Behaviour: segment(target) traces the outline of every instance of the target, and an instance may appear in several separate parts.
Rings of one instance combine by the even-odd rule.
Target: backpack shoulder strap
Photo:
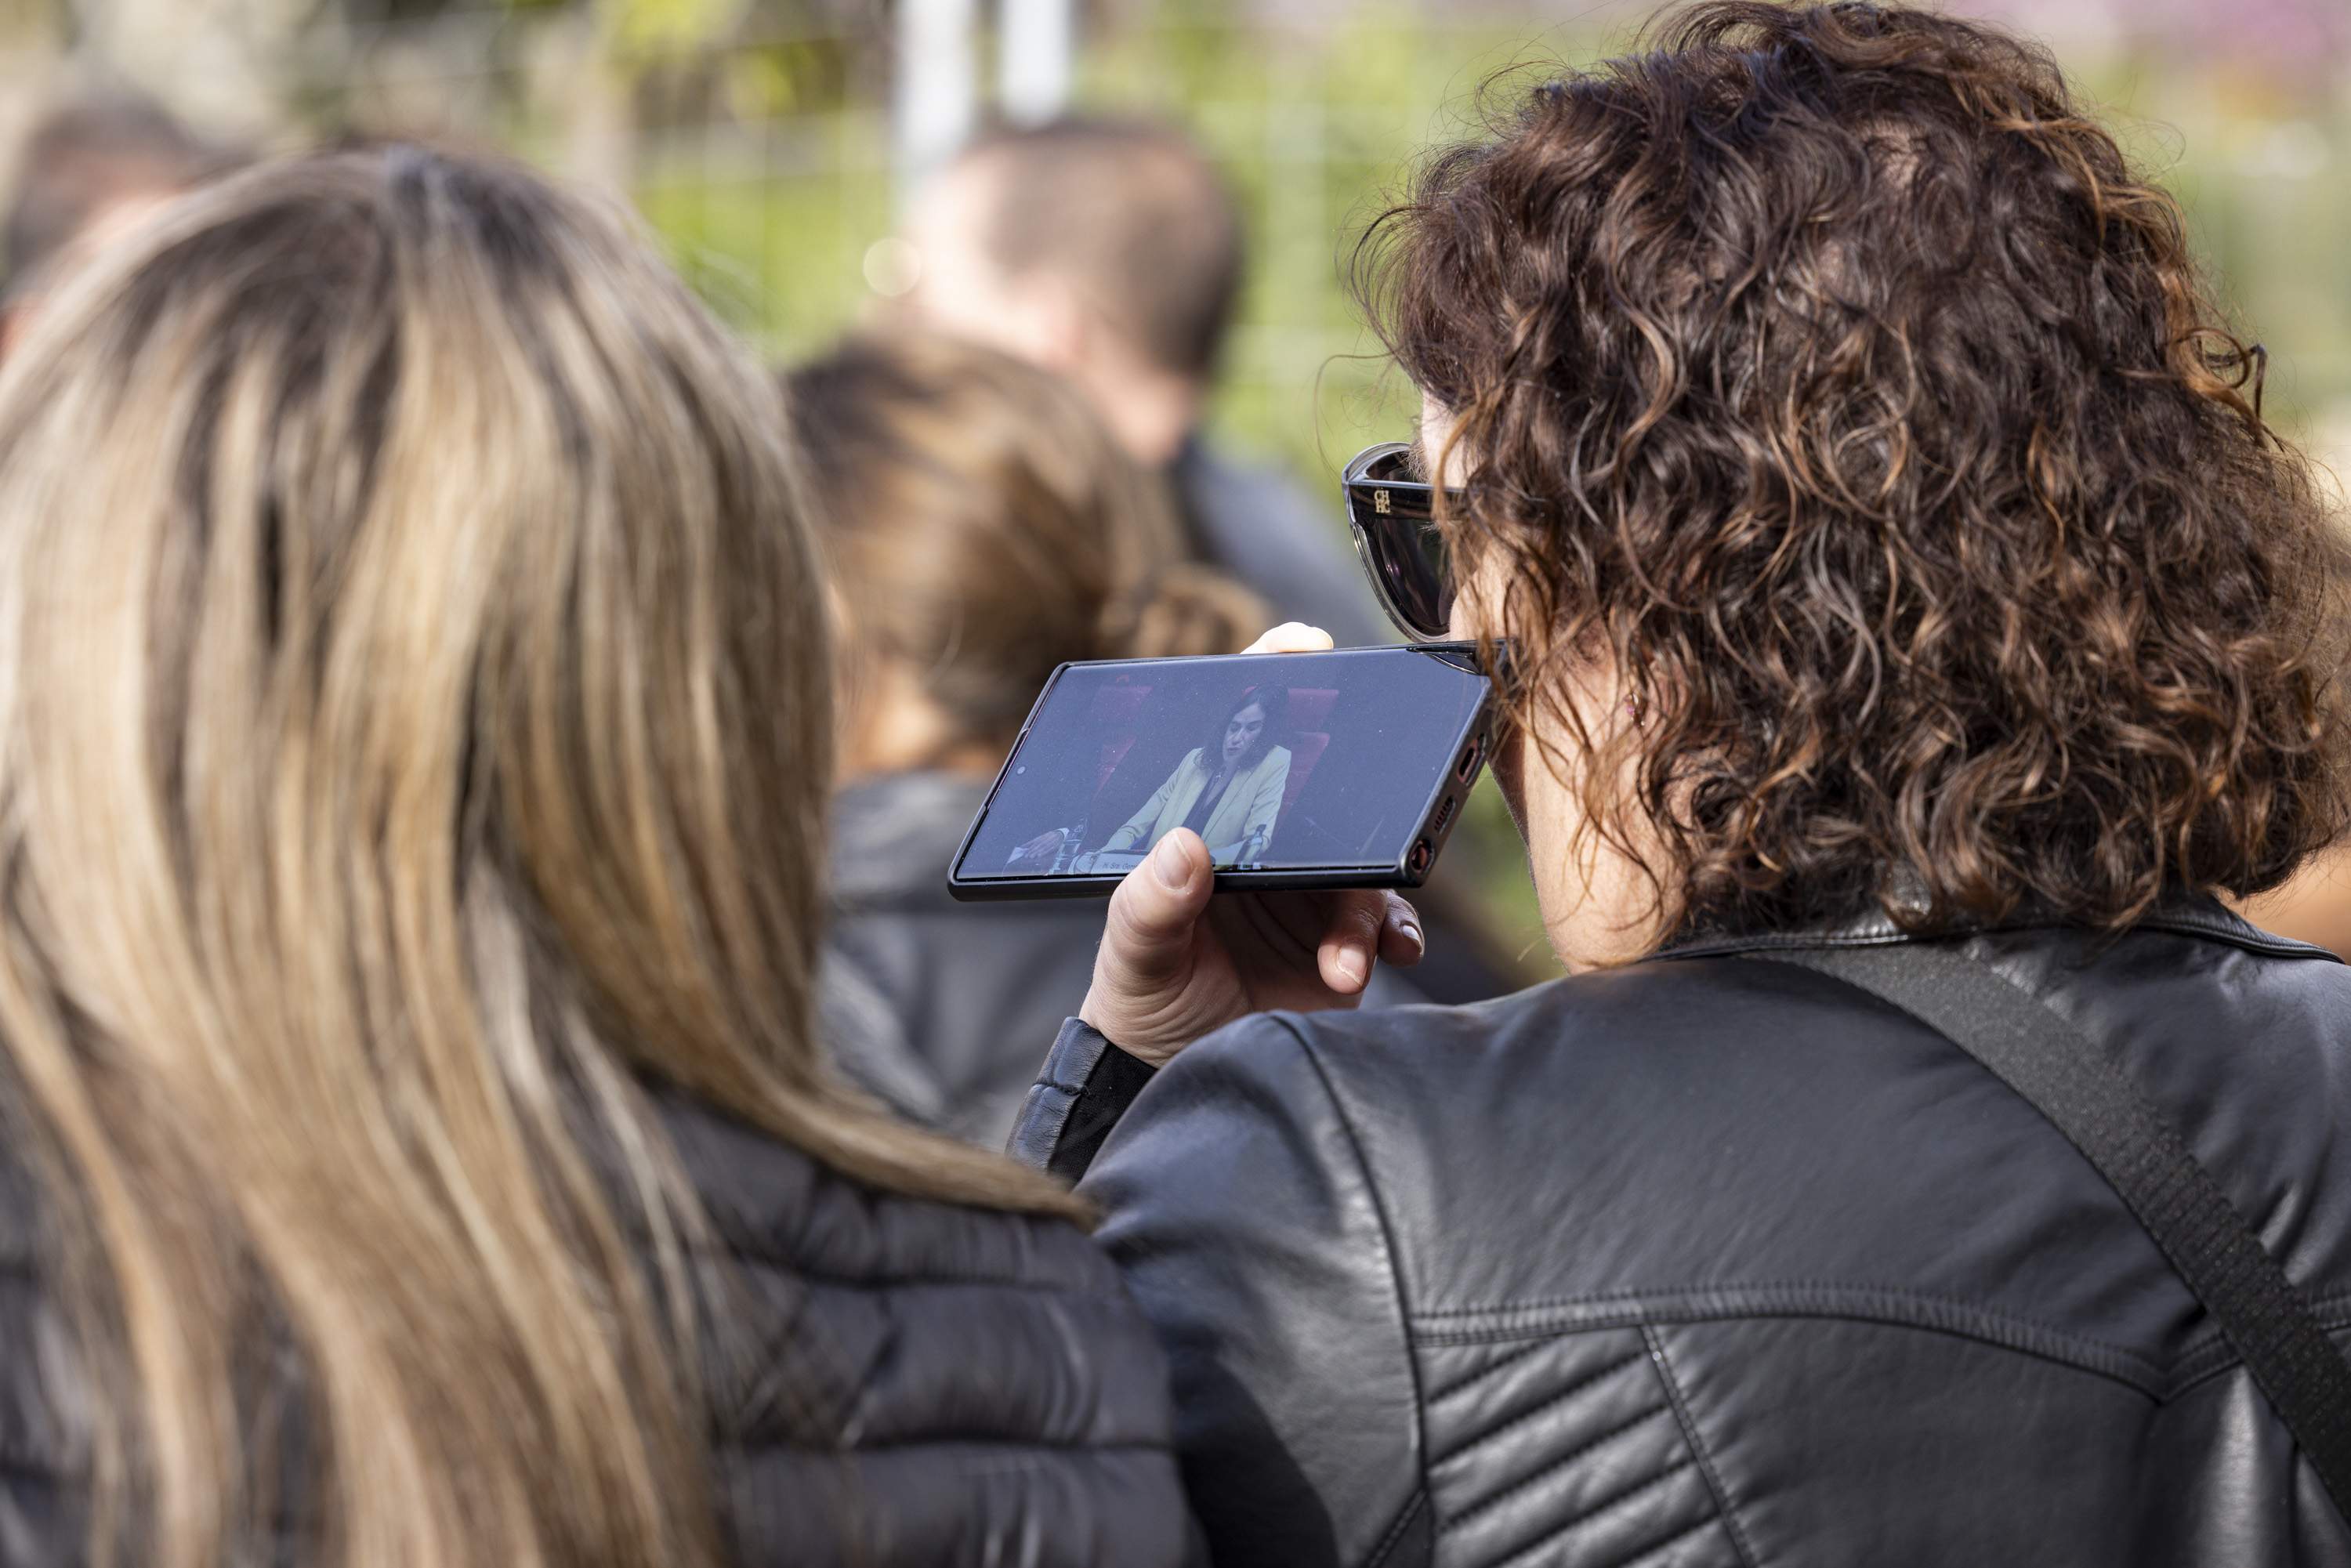
[[[2052,1122],[2112,1186],[2216,1322],[2314,1467],[2338,1511],[2351,1521],[2351,1363],[2328,1337],[2283,1270],[2179,1134],[2116,1062],[2052,1008],[1950,946],[1916,942],[1889,946],[1778,949],[1747,955],[1811,968],[1874,994],[1946,1036]]]

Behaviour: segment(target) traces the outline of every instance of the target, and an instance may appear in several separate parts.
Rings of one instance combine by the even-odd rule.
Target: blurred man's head
[[[163,202],[238,164],[242,154],[197,135],[154,101],[116,89],[83,92],[52,109],[35,124],[21,152],[10,206],[0,230],[0,298],[5,298],[5,318],[0,318],[0,347],[16,336],[25,312],[63,271]]]
[[[1187,138],[1164,127],[1128,121],[1071,118],[1040,127],[985,135],[931,183],[907,225],[921,267],[909,302],[927,325],[994,346],[1070,375],[1087,391],[1130,453],[1152,464],[1168,461],[1191,429],[1215,370],[1239,286],[1242,259],[1238,214],[1220,178]]]

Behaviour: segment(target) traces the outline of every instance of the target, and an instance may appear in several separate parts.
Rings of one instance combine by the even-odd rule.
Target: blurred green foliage
[[[1274,8],[1220,0],[1170,0],[1094,32],[1081,55],[1081,105],[1155,114],[1190,127],[1228,172],[1250,223],[1251,270],[1214,419],[1224,438],[1322,481],[1358,445],[1404,430],[1412,401],[1384,371],[1344,284],[1349,247],[1428,146],[1475,129],[1481,97],[1562,61],[1581,64],[1629,45],[1636,12],[1618,5],[1600,25],[1484,12],[1466,22],[1440,9],[1373,2],[1284,26]],[[2067,64],[2142,161],[2160,172],[2185,204],[2195,237],[2241,324],[2273,350],[2269,408],[2291,430],[2312,432],[2324,444],[2351,437],[2351,84],[2329,99],[2181,59],[2122,48]],[[814,348],[852,322],[868,296],[860,264],[895,214],[882,81],[860,78],[844,39],[816,37],[730,51],[726,110],[737,118],[784,116],[797,126],[798,167],[739,172],[693,156],[652,158],[639,172],[636,195],[691,276],[736,324],[786,355]],[[739,0],[609,0],[616,37],[643,40],[647,62],[738,17]]]

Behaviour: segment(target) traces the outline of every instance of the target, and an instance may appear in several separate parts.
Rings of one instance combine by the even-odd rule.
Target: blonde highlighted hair
[[[175,205],[54,304],[0,381],[0,1063],[51,1224],[91,1402],[99,1545],[114,1558],[184,1568],[242,1560],[272,1527],[273,1489],[291,1457],[323,1522],[305,1557],[344,1565],[710,1564],[721,1556],[689,1345],[696,1207],[664,1142],[647,1085],[682,1088],[879,1188],[996,1207],[1068,1212],[1070,1199],[1012,1166],[900,1129],[837,1087],[810,1041],[831,719],[821,591],[776,392],[615,216],[500,164],[394,147],[259,169]],[[273,1452],[251,1367],[281,1344],[299,1362],[301,1455]]]

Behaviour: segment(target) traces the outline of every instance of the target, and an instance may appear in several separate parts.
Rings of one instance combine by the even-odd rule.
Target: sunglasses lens
[[[1370,571],[1392,617],[1413,636],[1437,641],[1448,636],[1452,591],[1446,554],[1440,537],[1429,517],[1427,491],[1419,487],[1384,490],[1374,478],[1350,496],[1352,517],[1364,545]]]
[[[1390,563],[1384,568],[1391,586],[1392,601],[1413,630],[1423,637],[1442,638],[1448,634],[1452,595],[1444,549],[1435,526],[1425,521],[1399,520],[1389,531],[1394,542],[1383,552]]]

